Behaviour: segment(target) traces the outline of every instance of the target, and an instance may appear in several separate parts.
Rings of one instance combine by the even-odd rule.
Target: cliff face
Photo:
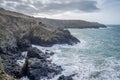
[[[61,28],[82,28],[80,29],[85,28],[94,28],[107,27],[103,24],[102,24],[95,22],[89,22],[81,20],[62,20],[52,19],[42,18],[38,18],[38,20],[48,25]]]
[[[52,28],[48,26],[45,26],[47,25],[40,22],[41,21],[36,20],[36,18],[28,16],[23,15],[18,13],[13,12],[4,10],[1,10],[0,13],[0,21],[1,27],[4,26],[11,32],[11,35],[12,33],[14,37],[18,40],[23,39],[21,38],[29,39],[31,43],[38,44],[44,46],[50,46],[54,44],[60,44],[58,43],[62,44],[60,43],[73,44],[75,41],[75,43],[80,42],[77,39],[70,35],[72,34],[68,33],[68,30],[67,32],[64,30],[56,28]],[[67,40],[65,43],[64,41],[66,38],[66,36],[70,37],[71,39],[70,38],[67,43]],[[1,31],[3,31],[2,29]]]

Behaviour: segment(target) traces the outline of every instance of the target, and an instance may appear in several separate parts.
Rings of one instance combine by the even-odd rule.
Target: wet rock
[[[57,64],[54,64],[47,60],[48,61],[43,61],[40,59],[34,58],[32,58],[28,60],[28,77],[32,80],[39,80],[43,78],[47,78],[50,79],[54,77],[56,75],[60,73],[61,73],[62,69],[61,67],[56,65]]]
[[[46,49],[45,54],[47,57],[48,58],[53,55],[55,54],[55,53],[49,50],[47,50]]]
[[[59,80],[73,80],[73,78],[71,78],[77,74],[73,74],[69,76],[62,75],[57,79]]]

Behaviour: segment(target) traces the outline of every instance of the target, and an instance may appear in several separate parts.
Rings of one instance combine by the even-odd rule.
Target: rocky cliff
[[[36,18],[19,13],[14,12],[5,10],[1,8],[0,9],[0,58],[1,56],[0,63],[0,80],[12,80],[14,79],[6,75],[9,75],[17,79],[18,79],[24,76],[28,76],[31,80],[38,80],[42,78],[51,78],[58,74],[62,71],[61,67],[54,64],[51,61],[47,60],[48,57],[52,55],[52,54],[42,52],[32,47],[31,44],[33,44],[43,46],[51,46],[55,44],[67,44],[72,45],[77,43],[80,42],[78,39],[71,35],[69,31],[57,28],[50,27],[46,24],[43,23],[36,19]],[[28,54],[31,54],[26,56],[21,53],[24,51],[28,51]],[[35,73],[40,73],[40,72],[42,73],[38,75]]]
[[[2,28],[4,25],[4,28],[7,28],[3,30],[0,31],[4,32],[4,30],[5,30],[5,33],[7,30],[8,35],[10,32],[12,36],[16,38],[14,39],[17,39],[17,41],[23,38],[26,39],[28,39],[31,43],[36,44],[38,44],[44,46],[50,46],[54,44],[63,44],[61,43],[71,44],[71,45],[75,43],[80,42],[78,40],[69,33],[69,31],[61,29],[56,28],[52,28],[48,26],[47,25],[40,22],[41,21],[36,20],[36,18],[28,16],[26,16],[22,14],[14,12],[3,10],[5,9],[0,9],[0,24]],[[66,38],[67,37],[69,38]]]

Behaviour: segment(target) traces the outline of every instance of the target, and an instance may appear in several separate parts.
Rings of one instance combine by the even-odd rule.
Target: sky
[[[1,7],[5,9],[14,11],[26,14],[37,17],[49,18],[56,19],[63,19],[80,20],[84,20],[92,22],[97,22],[105,24],[120,24],[120,0],[0,0],[0,7]]]

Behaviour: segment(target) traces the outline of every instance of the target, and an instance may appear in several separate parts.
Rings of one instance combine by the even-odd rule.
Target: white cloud
[[[81,19],[91,21],[97,21],[103,23],[120,23],[120,15],[119,17],[120,11],[120,0],[0,0],[0,6],[6,9],[23,13],[28,14],[34,16],[53,18],[62,19]]]

